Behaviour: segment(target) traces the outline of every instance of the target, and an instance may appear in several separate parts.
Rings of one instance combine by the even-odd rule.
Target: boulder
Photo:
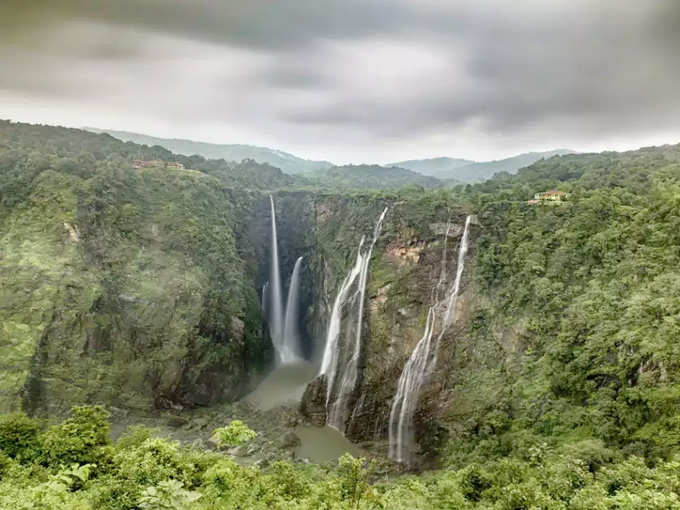
[[[325,375],[320,375],[309,384],[305,390],[300,405],[300,413],[313,424],[317,426],[323,426],[326,422],[326,395],[327,381]]]

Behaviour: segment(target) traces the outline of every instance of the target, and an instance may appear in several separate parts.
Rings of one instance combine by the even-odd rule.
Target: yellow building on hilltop
[[[561,203],[567,199],[568,197],[567,193],[557,190],[548,190],[550,191],[540,192],[535,194],[533,199],[526,202],[531,205],[535,205],[543,203]]]

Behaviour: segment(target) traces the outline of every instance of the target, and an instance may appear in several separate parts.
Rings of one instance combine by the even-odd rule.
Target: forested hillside
[[[283,174],[278,168],[247,161],[239,164],[183,156],[78,130],[0,122],[0,412],[0,508],[140,509],[144,508],[455,509],[680,509],[680,145],[619,153],[569,155],[540,161],[514,174],[449,189],[334,190]],[[283,264],[289,265],[304,247],[310,270],[302,284],[319,302],[307,305],[305,320],[323,322],[339,283],[354,261],[360,237],[373,228],[378,214],[388,206],[383,235],[376,243],[366,297],[365,347],[349,437],[363,440],[375,460],[364,462],[346,456],[338,463],[317,465],[289,456],[237,464],[234,446],[256,440],[242,423],[209,431],[199,406],[207,412],[240,396],[248,378],[273,359],[257,296],[269,251],[256,243],[268,229],[269,192],[278,200]],[[443,338],[436,369],[423,389],[416,416],[420,461],[411,473],[385,458],[386,419],[401,369],[424,328],[431,282],[437,278],[451,224],[459,225],[467,215],[476,215],[455,324]],[[129,417],[171,416],[184,441],[181,445],[148,428],[134,427],[112,441],[107,410]],[[557,201],[533,197],[550,189],[566,193]],[[255,413],[259,437],[266,436],[262,415]],[[306,419],[292,410],[295,423]]]
[[[251,248],[240,240],[239,221],[254,198],[246,188],[290,182],[280,170],[245,162],[233,168],[222,162],[176,156],[161,148],[147,148],[79,130],[0,123],[0,277],[3,283],[0,292],[0,351],[3,361],[0,407],[6,411],[21,407],[39,414],[51,409],[57,413],[74,404],[94,401],[140,409],[176,406],[239,395],[246,374],[264,363],[271,351],[260,321],[252,265],[242,257]],[[135,160],[161,162],[135,169]],[[184,163],[187,168],[163,166],[176,160]]]
[[[256,161],[260,163],[272,165],[289,174],[297,174],[330,168],[333,164],[326,161],[316,161],[300,158],[280,150],[241,144],[215,144],[182,139],[172,139],[155,137],[147,135],[125,131],[107,130],[92,128],[84,128],[89,131],[100,133],[106,133],[118,139],[148,146],[160,146],[175,153],[187,156],[198,155],[212,159],[223,159],[227,161],[239,162],[245,159]]]
[[[408,186],[420,186],[431,189],[442,186],[442,182],[435,178],[418,173],[404,168],[394,167],[384,167],[377,165],[345,165],[317,171],[311,174],[305,175],[312,183],[322,187],[329,187],[333,189],[348,190],[355,189],[360,190],[371,189],[375,190],[386,189],[396,189]]]
[[[470,412],[475,426],[459,436],[480,439],[479,447],[488,448],[490,439],[502,452],[504,437],[511,438],[527,431],[560,443],[597,439],[609,447],[645,457],[650,462],[671,456],[680,445],[680,392],[678,340],[680,329],[680,145],[615,154],[568,156],[540,162],[505,180],[494,180],[467,189],[461,195],[476,202],[485,228],[478,242],[476,278],[483,296],[477,300],[465,340],[459,343],[461,365],[475,371],[459,375],[462,386],[455,391],[469,399],[487,399],[488,413]],[[527,204],[534,192],[556,188],[567,193],[566,202]]]
[[[548,159],[557,155],[564,155],[574,153],[566,149],[558,149],[549,151],[525,153],[503,159],[490,161],[474,161],[444,157],[418,160],[412,160],[394,163],[388,166],[396,166],[406,168],[428,176],[432,176],[450,183],[479,183],[491,178],[496,174],[503,173],[515,174],[520,169],[530,165],[542,159]]]

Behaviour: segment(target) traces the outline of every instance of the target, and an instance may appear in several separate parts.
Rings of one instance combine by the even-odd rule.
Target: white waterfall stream
[[[283,334],[283,315],[282,294],[279,263],[276,214],[273,197],[270,194],[271,216],[271,255],[269,288],[270,292],[268,304],[269,321],[269,330],[275,349],[281,358]]]
[[[283,363],[291,363],[297,361],[301,358],[298,324],[299,315],[298,308],[299,298],[300,276],[301,268],[303,257],[299,257],[296,261],[290,280],[286,305],[283,335],[281,350],[281,359]]]
[[[368,269],[374,246],[380,234],[387,209],[385,207],[374,228],[373,237],[368,247],[364,249],[365,236],[360,241],[355,263],[341,284],[334,302],[328,326],[326,342],[319,375],[326,375],[327,387],[326,400],[327,424],[344,434],[349,411],[347,402],[355,388],[358,375],[358,366],[361,353],[361,336],[366,283],[368,278]],[[349,319],[342,320],[348,314]]]
[[[446,250],[449,227],[446,232],[442,258],[442,267],[438,283],[433,293],[433,304],[429,307],[423,336],[419,341],[405,365],[400,377],[390,413],[389,430],[389,457],[401,463],[410,463],[415,455],[415,441],[413,435],[413,419],[422,386],[436,365],[441,340],[447,329],[456,319],[456,308],[469,240],[469,227],[472,216],[467,216],[458,252],[456,275],[454,282],[443,297],[440,296],[446,281]],[[434,333],[437,326],[439,330],[433,343]]]
[[[293,363],[300,360],[300,354],[297,322],[298,318],[297,309],[299,289],[300,269],[302,257],[297,259],[291,278],[288,295],[285,318],[284,315],[278,248],[276,213],[273,198],[270,194],[271,216],[271,250],[270,279],[263,289],[263,309],[266,314],[271,338],[280,362],[286,364]],[[267,290],[269,295],[264,295]]]

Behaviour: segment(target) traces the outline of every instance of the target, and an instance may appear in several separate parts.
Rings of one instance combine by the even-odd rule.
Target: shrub
[[[15,413],[6,415],[0,416],[0,451],[9,457],[16,458],[21,461],[29,461],[33,459],[38,455],[40,448],[39,434],[41,429],[41,423],[37,420],[28,417],[24,414],[20,413]]]
[[[145,489],[139,499],[139,507],[146,510],[182,510],[187,508],[201,497],[200,493],[185,490],[181,482],[174,480],[167,480],[160,483],[156,486],[149,487]]]
[[[490,483],[487,476],[480,470],[478,466],[473,464],[462,470],[462,475],[460,483],[460,487],[463,495],[467,500],[474,502],[479,501],[484,490],[490,487]]]
[[[232,420],[227,427],[218,428],[213,431],[213,435],[211,439],[220,447],[230,447],[237,446],[253,439],[257,436],[257,433],[248,427],[245,423],[240,420]]]
[[[178,443],[159,438],[151,438],[144,441],[139,447],[122,451],[114,456],[114,462],[122,476],[131,480],[140,485],[156,485],[162,481],[170,479],[189,480],[193,465],[185,463],[179,448]]]
[[[81,406],[72,408],[72,416],[60,424],[49,428],[42,438],[43,448],[43,461],[50,466],[77,464],[98,464],[102,459],[101,447],[109,444],[109,414],[102,406]]]
[[[134,448],[138,447],[147,440],[157,435],[158,429],[148,427],[141,425],[134,425],[128,427],[123,435],[122,434],[116,443],[117,448],[124,449]]]

